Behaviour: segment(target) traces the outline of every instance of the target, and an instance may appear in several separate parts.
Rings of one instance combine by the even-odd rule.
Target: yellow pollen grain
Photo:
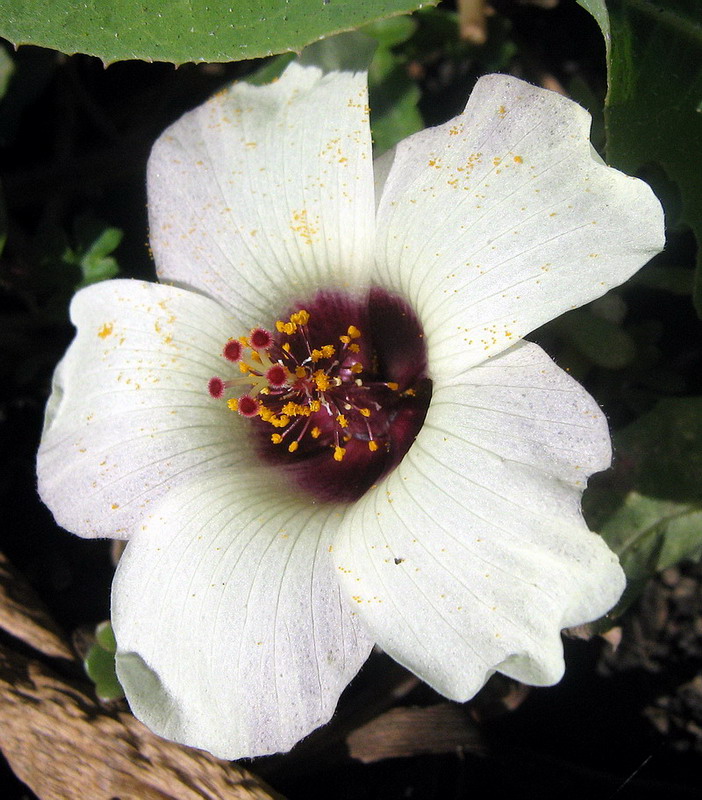
[[[227,406],[230,410],[235,411],[237,411],[238,407],[238,399],[236,398],[231,398],[227,400]]]
[[[320,428],[315,426],[311,429],[310,433],[313,438],[316,439],[321,435],[321,430]]]
[[[359,329],[352,325],[347,329],[347,334],[353,339],[359,338],[361,337],[361,333]]]
[[[392,390],[393,391],[397,391],[399,388],[399,384],[395,382],[387,382],[386,384],[388,388]]]
[[[339,425],[343,428],[349,427],[348,426],[348,421],[345,415],[341,414],[337,416],[336,420]]]
[[[290,315],[290,323],[297,325],[305,325],[309,322],[310,314],[306,310],[302,309]]]
[[[312,376],[315,382],[316,386],[319,391],[325,391],[329,389],[331,384],[328,376],[321,370],[317,370]]]
[[[338,461],[338,462],[342,461],[346,452],[346,449],[339,446],[334,446],[334,460]]]
[[[518,155],[514,156],[514,162],[519,164],[523,163],[523,159],[522,156]]]
[[[378,443],[373,440],[369,440],[368,443],[368,447],[371,452],[374,452],[378,450]]]
[[[288,451],[291,453],[295,452],[298,448],[300,444],[296,441],[294,441],[288,445]]]
[[[97,333],[98,338],[104,339],[111,335],[113,331],[113,323],[104,323]]]
[[[372,411],[368,408],[362,408],[360,409],[359,410],[360,414],[365,417],[370,417]]]

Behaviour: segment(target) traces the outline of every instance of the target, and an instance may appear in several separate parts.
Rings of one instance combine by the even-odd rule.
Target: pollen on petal
[[[223,355],[226,360],[233,362],[238,362],[241,358],[243,349],[242,345],[238,340],[230,339],[223,348]]]
[[[221,378],[217,377],[212,377],[208,383],[208,390],[211,397],[218,399],[222,397],[225,388],[224,383]]]

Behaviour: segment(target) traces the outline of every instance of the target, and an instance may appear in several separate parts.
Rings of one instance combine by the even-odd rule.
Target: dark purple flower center
[[[239,396],[227,400],[229,407],[251,420],[263,460],[282,467],[299,486],[320,501],[351,502],[401,462],[424,422],[431,395],[431,382],[427,375],[426,347],[420,322],[404,300],[376,287],[360,300],[338,292],[319,292],[310,303],[299,304],[287,319],[277,321],[273,333],[259,327],[245,337],[229,340],[223,347],[223,357],[238,364],[239,374],[228,381],[214,376],[208,385],[211,396],[221,399],[227,389],[238,389]]]

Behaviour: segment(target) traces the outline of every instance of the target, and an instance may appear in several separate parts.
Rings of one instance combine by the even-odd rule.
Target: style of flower
[[[104,282],[77,293],[71,309],[78,335],[57,369],[38,461],[39,490],[60,525],[82,536],[129,539],[115,578],[112,597],[118,673],[134,714],[162,736],[232,759],[286,750],[332,715],[339,696],[376,644],[448,698],[465,702],[497,671],[529,684],[553,684],[564,670],[560,630],[600,617],[618,600],[625,581],[616,558],[583,521],[579,501],[588,476],[611,462],[607,424],[595,401],[524,335],[625,280],[663,246],[662,210],[646,185],[603,165],[588,145],[589,115],[571,100],[499,74],[481,78],[461,116],[410,137],[373,165],[365,73],[291,64],[277,82],[260,88],[241,83],[226,89],[169,127],[153,148],[148,171],[151,242],[161,284],[124,280]]]

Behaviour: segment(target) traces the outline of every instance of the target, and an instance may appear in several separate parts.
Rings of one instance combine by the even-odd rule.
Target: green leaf
[[[628,581],[628,588],[614,615],[622,612],[637,596],[646,580],[656,572],[688,559],[702,559],[702,397],[662,399],[652,410],[613,436],[614,468],[594,478],[584,497],[584,511],[591,527],[598,528],[608,544],[619,556]]]
[[[652,410],[614,436],[614,447],[621,479],[627,481],[627,486],[647,496],[682,503],[702,503],[702,397],[672,398],[659,401]]]
[[[189,0],[88,0],[78,3],[73,0],[48,0],[42,4],[41,13],[37,13],[36,0],[0,0],[0,35],[16,44],[34,44],[70,53],[80,52],[98,56],[106,63],[124,59],[171,61],[177,64],[192,61],[221,62],[255,58],[299,49],[320,38],[389,16],[404,13],[426,5],[435,5],[437,0],[210,0],[206,3]]]
[[[76,251],[67,251],[63,260],[76,265],[80,268],[83,278],[76,288],[82,288],[90,284],[115,277],[119,271],[117,261],[110,255],[120,244],[123,234],[121,230],[116,228],[107,226],[103,223],[90,217],[79,217],[75,223],[75,237],[77,241]]]
[[[679,187],[681,203],[681,222],[689,225],[697,239],[698,245],[702,243],[702,173],[698,161],[698,152],[702,136],[702,25],[699,0],[612,0],[609,4],[612,44],[609,63],[609,87],[606,114],[608,160],[615,166],[633,174],[651,166],[659,166]],[[702,316],[702,247],[698,247],[698,264],[693,298],[699,315]]]
[[[376,40],[382,47],[390,48],[406,42],[415,32],[418,24],[414,18],[407,16],[397,16],[376,21],[363,26],[362,32]]]
[[[636,345],[634,339],[616,323],[592,313],[588,308],[575,310],[563,315],[552,323],[553,327],[563,339],[573,346],[592,363],[608,369],[621,369],[629,365],[636,357]]]
[[[607,53],[610,51],[611,41],[610,26],[609,17],[605,0],[577,0],[577,3],[585,9],[595,18],[602,32],[605,42]]]
[[[654,263],[650,263],[633,276],[632,282],[653,289],[679,295],[689,295],[693,292],[694,274],[692,270],[685,267],[667,266],[658,266]]]
[[[0,99],[2,99],[5,95],[11,78],[15,70],[15,65],[13,60],[4,47],[0,47]]]
[[[104,701],[116,700],[124,696],[124,692],[117,678],[115,667],[115,660],[116,644],[110,622],[106,621],[99,624],[96,628],[96,641],[90,648],[84,660],[84,666],[87,674],[95,684],[95,690],[98,698]]]
[[[617,613],[621,613],[637,596],[646,580],[653,574],[686,560],[699,560],[702,556],[702,504],[681,504],[649,497],[631,491],[622,506],[610,518],[600,532],[612,549],[619,557],[627,578],[627,591],[618,606]]]
[[[113,629],[109,620],[107,620],[98,624],[95,631],[96,641],[105,651],[112,654],[116,653],[117,647]]]

